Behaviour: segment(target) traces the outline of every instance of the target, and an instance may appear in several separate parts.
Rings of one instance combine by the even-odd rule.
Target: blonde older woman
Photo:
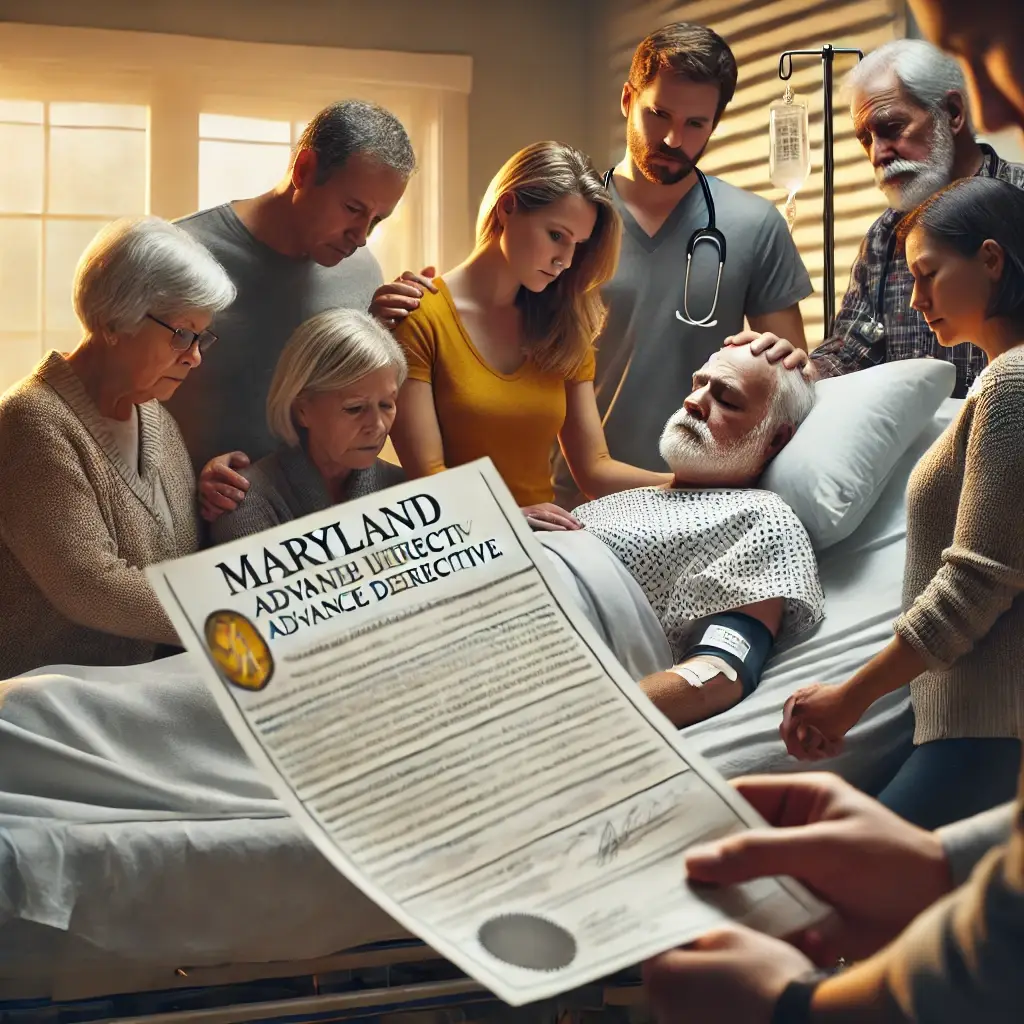
[[[211,537],[216,544],[249,535],[336,504],[380,490],[404,479],[401,469],[378,458],[394,421],[398,391],[406,377],[406,363],[400,347],[374,318],[355,310],[338,309],[324,312],[303,323],[292,335],[280,356],[268,394],[267,415],[270,432],[283,442],[281,447],[241,473],[250,486],[234,510],[221,515],[211,526]]]
[[[27,377],[0,398],[0,621],[0,677],[7,677],[48,664],[131,664],[151,659],[160,644],[177,645],[177,635],[145,578],[144,566],[191,552],[197,547],[194,477],[189,457],[174,419],[162,407],[216,339],[207,329],[214,315],[232,303],[236,292],[225,271],[203,247],[179,228],[156,218],[117,221],[101,231],[83,254],[76,271],[73,299],[84,337],[71,354],[49,353]]]

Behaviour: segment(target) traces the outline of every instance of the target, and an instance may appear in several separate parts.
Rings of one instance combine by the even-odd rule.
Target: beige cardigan
[[[904,582],[904,614],[896,621],[895,630],[921,654],[929,669],[910,684],[915,720],[915,743],[958,737],[1016,737],[1024,735],[1024,526],[1024,346],[1010,350],[990,364],[956,419],[915,466],[907,490],[907,537]]]
[[[139,406],[140,472],[127,464],[76,374],[59,354],[52,352],[26,378],[0,398],[0,679],[50,664],[121,665],[151,660],[158,644],[178,644],[176,633],[143,575],[144,566],[196,550],[195,482],[190,460],[174,419],[156,400]],[[159,478],[172,514],[173,534],[163,524],[154,495]]]

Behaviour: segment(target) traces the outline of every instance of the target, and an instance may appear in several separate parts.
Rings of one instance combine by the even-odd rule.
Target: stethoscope
[[[863,334],[871,343],[879,343],[885,335],[884,316],[884,308],[886,283],[891,263],[894,257],[899,237],[894,233],[888,243],[876,294],[876,317],[870,318]]]
[[[695,172],[704,197],[708,216],[707,226],[696,230],[691,237],[687,245],[686,268],[684,281],[683,312],[676,311],[675,315],[677,319],[692,326],[703,327],[713,327],[717,325],[717,319],[712,319],[715,315],[726,255],[726,240],[724,235],[716,226],[716,218],[714,202],[707,179],[701,170],[695,167]],[[712,244],[717,250],[719,262],[715,293],[710,311],[704,318],[697,320],[693,319],[688,308],[688,294],[691,267],[694,254],[698,244],[703,241]],[[605,188],[610,190],[614,168],[610,168],[604,176],[603,182]]]

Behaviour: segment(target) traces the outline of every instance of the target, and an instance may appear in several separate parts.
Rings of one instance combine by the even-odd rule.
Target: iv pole
[[[788,81],[793,74],[792,61],[793,56],[812,56],[820,58],[822,64],[823,86],[824,156],[824,187],[823,210],[824,238],[824,303],[825,339],[830,336],[835,317],[834,214],[833,91],[833,63],[834,55],[856,54],[859,61],[865,55],[859,49],[839,48],[826,44],[819,50],[802,50],[786,51],[780,56],[778,74],[781,80]]]

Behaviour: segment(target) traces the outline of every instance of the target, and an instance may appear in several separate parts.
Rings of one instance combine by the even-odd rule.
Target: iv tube
[[[808,178],[811,168],[808,122],[808,109],[806,103],[794,99],[791,87],[787,84],[783,100],[773,102],[770,108],[769,173],[771,183],[787,192],[786,215],[790,231],[794,228],[796,212],[795,197]]]

